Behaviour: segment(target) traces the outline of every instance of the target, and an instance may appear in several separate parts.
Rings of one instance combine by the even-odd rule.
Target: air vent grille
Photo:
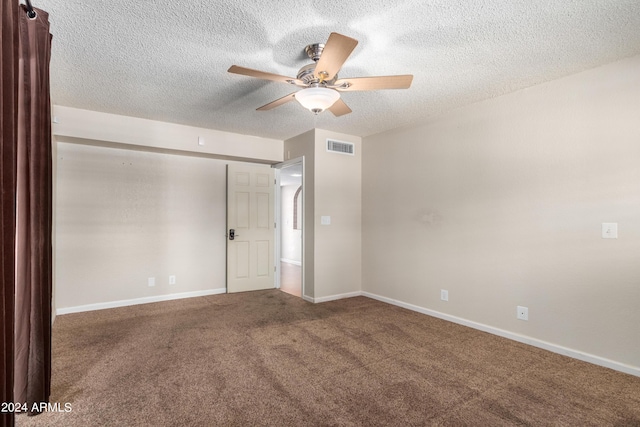
[[[343,154],[354,155],[354,144],[346,142],[327,139],[327,151]]]

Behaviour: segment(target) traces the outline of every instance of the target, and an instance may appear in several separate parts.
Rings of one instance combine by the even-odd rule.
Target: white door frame
[[[280,182],[280,169],[297,164],[301,164],[302,168],[302,202],[301,223],[302,231],[301,254],[301,295],[304,299],[305,290],[305,214],[305,176],[305,158],[303,156],[272,165],[276,170],[276,186],[275,190],[276,216],[276,224],[275,249],[276,265],[275,282],[278,289],[281,287],[281,264],[282,246],[281,231],[283,226],[282,221],[282,198]]]

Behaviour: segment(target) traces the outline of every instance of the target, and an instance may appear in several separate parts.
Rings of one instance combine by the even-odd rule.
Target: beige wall
[[[362,151],[361,138],[349,135],[316,129],[315,136],[315,215],[314,219],[315,235],[315,299],[321,301],[328,298],[360,291],[362,286],[361,251],[361,203]],[[355,156],[326,151],[326,138],[353,143],[355,147]],[[321,216],[331,216],[331,225],[321,225]]]
[[[283,145],[282,141],[58,106],[54,106],[54,147],[57,151],[55,164],[55,308],[61,312],[103,307],[124,302],[140,302],[221,291],[225,288],[226,164],[236,160],[264,163],[283,161]],[[156,287],[148,287],[147,279],[155,276]],[[169,275],[176,275],[176,285],[169,285]],[[198,137],[203,137],[204,145],[198,145]]]
[[[361,138],[343,134],[316,129],[285,141],[284,146],[285,158],[292,159],[305,156],[304,195],[305,210],[304,239],[304,254],[305,296],[319,302],[360,292],[361,288],[361,163]],[[326,138],[353,143],[355,147],[355,156],[326,152]],[[321,216],[331,216],[331,225],[321,225]]]
[[[640,55],[592,70],[465,107],[423,123],[364,138],[363,145],[363,290],[371,293],[552,344],[639,369],[640,349],[638,338],[640,288]],[[601,239],[602,222],[619,222],[619,239]],[[516,320],[516,305],[529,307],[529,321]],[[449,302],[440,301],[440,289],[449,290]]]
[[[56,232],[56,306],[60,310],[87,305],[154,297],[171,294],[205,292],[225,287],[226,171],[226,161],[213,159],[64,143],[58,143],[57,163]],[[155,277],[156,287],[148,287],[148,277]],[[176,285],[169,285],[169,275],[176,275]]]
[[[283,160],[283,141],[246,135],[143,119],[55,105],[53,109],[54,122],[52,129],[58,140],[93,143],[98,142],[164,150],[175,152],[196,153],[227,159],[266,163],[275,163]],[[202,138],[203,145],[199,145],[199,138]]]

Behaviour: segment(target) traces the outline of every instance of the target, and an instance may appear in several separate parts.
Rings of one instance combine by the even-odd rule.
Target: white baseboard
[[[361,295],[424,314],[459,324],[499,336],[573,358],[590,363],[640,377],[640,367],[625,364],[551,343],[526,336],[468,320],[411,304],[363,291]]]
[[[219,288],[201,291],[197,291],[169,294],[161,295],[134,299],[84,305],[64,308],[60,308],[56,310],[56,315],[75,313],[98,310],[121,307],[142,304],[173,300],[196,297],[221,294],[226,293],[226,288]]]
[[[286,263],[295,265],[300,266],[302,265],[301,261],[291,260],[292,259],[281,258],[281,262],[285,262]]]
[[[324,297],[315,298],[311,298],[312,302],[316,303],[320,303],[332,301],[347,298],[361,296],[364,294],[360,291],[354,291],[354,292],[332,295]]]

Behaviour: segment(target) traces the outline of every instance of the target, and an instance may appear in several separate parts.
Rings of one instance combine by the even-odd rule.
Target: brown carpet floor
[[[33,417],[17,416],[17,426],[379,426],[433,425],[507,426],[516,425],[549,426],[640,426],[640,378],[603,368],[363,297],[313,305],[291,295],[275,290],[197,298],[59,316],[54,324],[52,402],[71,403],[71,412],[49,412]]]

